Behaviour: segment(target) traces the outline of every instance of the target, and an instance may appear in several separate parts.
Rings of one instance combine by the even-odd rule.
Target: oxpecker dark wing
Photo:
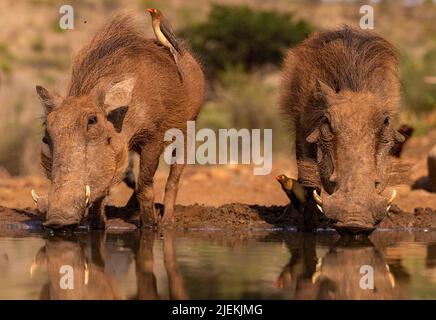
[[[176,37],[168,20],[167,19],[163,19],[162,21],[161,19],[160,27],[161,31],[174,48],[180,53],[181,51],[181,49],[179,45]]]

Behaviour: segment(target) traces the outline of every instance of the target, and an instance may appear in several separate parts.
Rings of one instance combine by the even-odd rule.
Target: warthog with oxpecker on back
[[[186,46],[182,44],[180,63],[185,75],[183,82],[179,77],[177,68],[169,51],[156,41],[145,37],[146,22],[130,14],[119,14],[99,30],[91,42],[80,51],[73,63],[71,78],[64,99],[37,85],[37,92],[41,99],[45,113],[45,133],[43,141],[48,147],[42,154],[42,164],[51,182],[48,198],[40,198],[33,194],[40,210],[46,212],[46,227],[57,228],[78,224],[88,216],[93,227],[103,227],[105,222],[104,207],[110,188],[123,180],[128,162],[128,153],[131,149],[140,155],[139,177],[130,204],[139,203],[142,225],[155,225],[159,219],[154,207],[153,177],[157,168],[160,156],[168,142],[164,141],[165,131],[175,128],[185,132],[187,121],[196,119],[204,98],[204,80],[201,67],[189,52]],[[179,180],[183,170],[183,164],[172,164],[165,189],[163,222],[171,223]]]
[[[318,209],[334,222],[336,229],[341,233],[370,233],[386,215],[396,193],[386,197],[381,194],[387,186],[400,183],[408,167],[395,160],[390,154],[391,148],[398,142],[402,142],[405,138],[392,127],[392,121],[398,108],[400,97],[400,88],[397,57],[394,47],[386,40],[371,32],[355,30],[348,26],[335,31],[326,31],[315,33],[297,47],[290,50],[285,63],[281,88],[281,107],[294,126],[295,131],[299,181],[306,189],[307,204],[304,209],[305,229],[314,228],[313,218]]]

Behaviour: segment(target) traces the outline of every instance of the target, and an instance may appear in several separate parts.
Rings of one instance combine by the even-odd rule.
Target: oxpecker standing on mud
[[[292,179],[288,177],[284,174],[281,174],[275,177],[275,178],[280,184],[283,190],[286,194],[291,202],[295,204],[299,202],[304,204],[306,201],[305,197],[304,190],[298,183],[297,181]]]
[[[179,58],[181,53],[181,49],[177,39],[168,20],[163,16],[162,12],[157,9],[148,8],[147,10],[150,14],[152,18],[152,24],[153,30],[158,41],[171,52],[172,55],[177,66],[180,77],[183,81],[184,78],[183,73],[181,66],[179,62]]]

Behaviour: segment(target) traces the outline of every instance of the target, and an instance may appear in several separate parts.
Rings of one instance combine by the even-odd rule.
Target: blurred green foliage
[[[304,20],[295,21],[290,13],[281,13],[274,11],[266,11],[254,10],[245,6],[229,6],[213,5],[208,18],[205,22],[182,29],[180,34],[190,41],[191,46],[195,53],[199,55],[205,67],[209,77],[215,78],[220,71],[237,66],[242,66],[247,72],[257,67],[268,64],[279,65],[286,49],[302,41],[313,29],[311,25]]]
[[[15,58],[6,45],[2,43],[0,43],[0,71],[2,71],[5,73],[10,73],[12,69],[12,64],[15,59]]]
[[[419,114],[430,112],[436,108],[436,48],[427,51],[423,58],[418,60],[406,55],[403,55],[402,68],[402,80],[405,103],[408,109]]]
[[[205,127],[217,130],[221,128],[273,129],[273,146],[276,150],[279,149],[285,150],[289,149],[289,135],[281,118],[281,114],[279,109],[277,95],[278,95],[277,86],[273,83],[277,80],[273,77],[269,79],[259,72],[254,72],[248,73],[240,67],[238,68],[231,68],[219,73],[218,80],[215,86],[214,95],[213,99],[206,103],[200,114],[198,125],[199,129]]]

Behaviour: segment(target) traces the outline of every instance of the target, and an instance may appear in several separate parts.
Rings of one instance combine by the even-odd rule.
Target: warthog
[[[401,259],[392,259],[385,256],[381,247],[371,242],[368,238],[348,239],[341,239],[333,241],[324,238],[320,243],[312,233],[302,233],[292,235],[284,240],[292,254],[289,262],[283,269],[275,283],[278,288],[285,289],[291,294],[290,298],[299,300],[316,299],[326,300],[337,299],[404,299],[408,297],[409,293],[410,275],[401,263]],[[323,249],[329,249],[323,253]]]
[[[130,203],[139,202],[142,225],[153,225],[159,221],[154,206],[153,178],[162,152],[168,142],[164,141],[165,132],[173,127],[185,133],[187,121],[196,119],[204,98],[204,80],[201,68],[184,44],[179,62],[186,74],[182,82],[179,77],[177,68],[169,51],[154,40],[145,38],[143,27],[147,24],[131,15],[120,14],[101,29],[87,46],[83,48],[74,60],[71,77],[66,96],[62,98],[40,86],[36,87],[45,111],[45,133],[43,141],[48,147],[42,154],[42,164],[51,182],[51,187],[47,199],[38,198],[36,194],[32,193],[40,211],[46,211],[46,226],[54,228],[78,224],[89,215],[92,227],[103,227],[105,222],[104,210],[106,198],[112,186],[122,181],[128,164],[128,151],[132,150],[140,155],[139,177]],[[183,164],[172,164],[165,189],[163,222],[172,223],[173,211],[180,177],[184,168]]]
[[[153,270],[154,262],[153,251],[156,233],[146,231],[140,234],[132,233],[120,237],[112,233],[110,242],[119,244],[117,240],[122,239],[123,245],[122,255],[117,251],[108,250],[105,233],[93,233],[89,235],[82,234],[78,236],[69,234],[62,237],[50,237],[42,248],[38,251],[30,269],[31,276],[39,269],[45,270],[49,281],[41,288],[40,299],[49,300],[84,299],[97,299],[104,300],[115,299],[156,300],[162,298],[158,291],[157,280]],[[170,299],[180,300],[190,298],[177,264],[174,243],[174,238],[171,233],[163,232],[163,260],[168,280],[168,293]],[[136,275],[137,292],[133,295],[128,295],[123,292],[114,277],[115,273],[119,277],[126,278],[133,263]],[[87,242],[90,247],[84,247]]]
[[[125,297],[113,277],[104,272],[104,263],[101,265],[87,259],[84,248],[77,242],[73,239],[69,240],[54,237],[47,240],[45,245],[39,250],[31,267],[31,273],[38,268],[45,269],[48,275],[48,281],[43,287],[40,293],[40,300],[67,300],[71,299],[78,300],[99,299],[103,300],[124,299]]]
[[[281,87],[281,107],[295,128],[296,148],[300,183],[305,187],[308,200],[304,210],[306,228],[313,229],[313,218],[317,211],[317,207],[329,218],[333,220],[336,228],[339,232],[368,233],[384,218],[395,195],[395,190],[388,200],[381,194],[386,187],[400,182],[407,166],[395,161],[389,152],[395,143],[404,141],[404,137],[392,128],[391,123],[398,107],[400,96],[397,59],[394,47],[381,37],[370,32],[358,31],[347,26],[336,31],[317,32],[294,49],[290,50],[285,62]]]

